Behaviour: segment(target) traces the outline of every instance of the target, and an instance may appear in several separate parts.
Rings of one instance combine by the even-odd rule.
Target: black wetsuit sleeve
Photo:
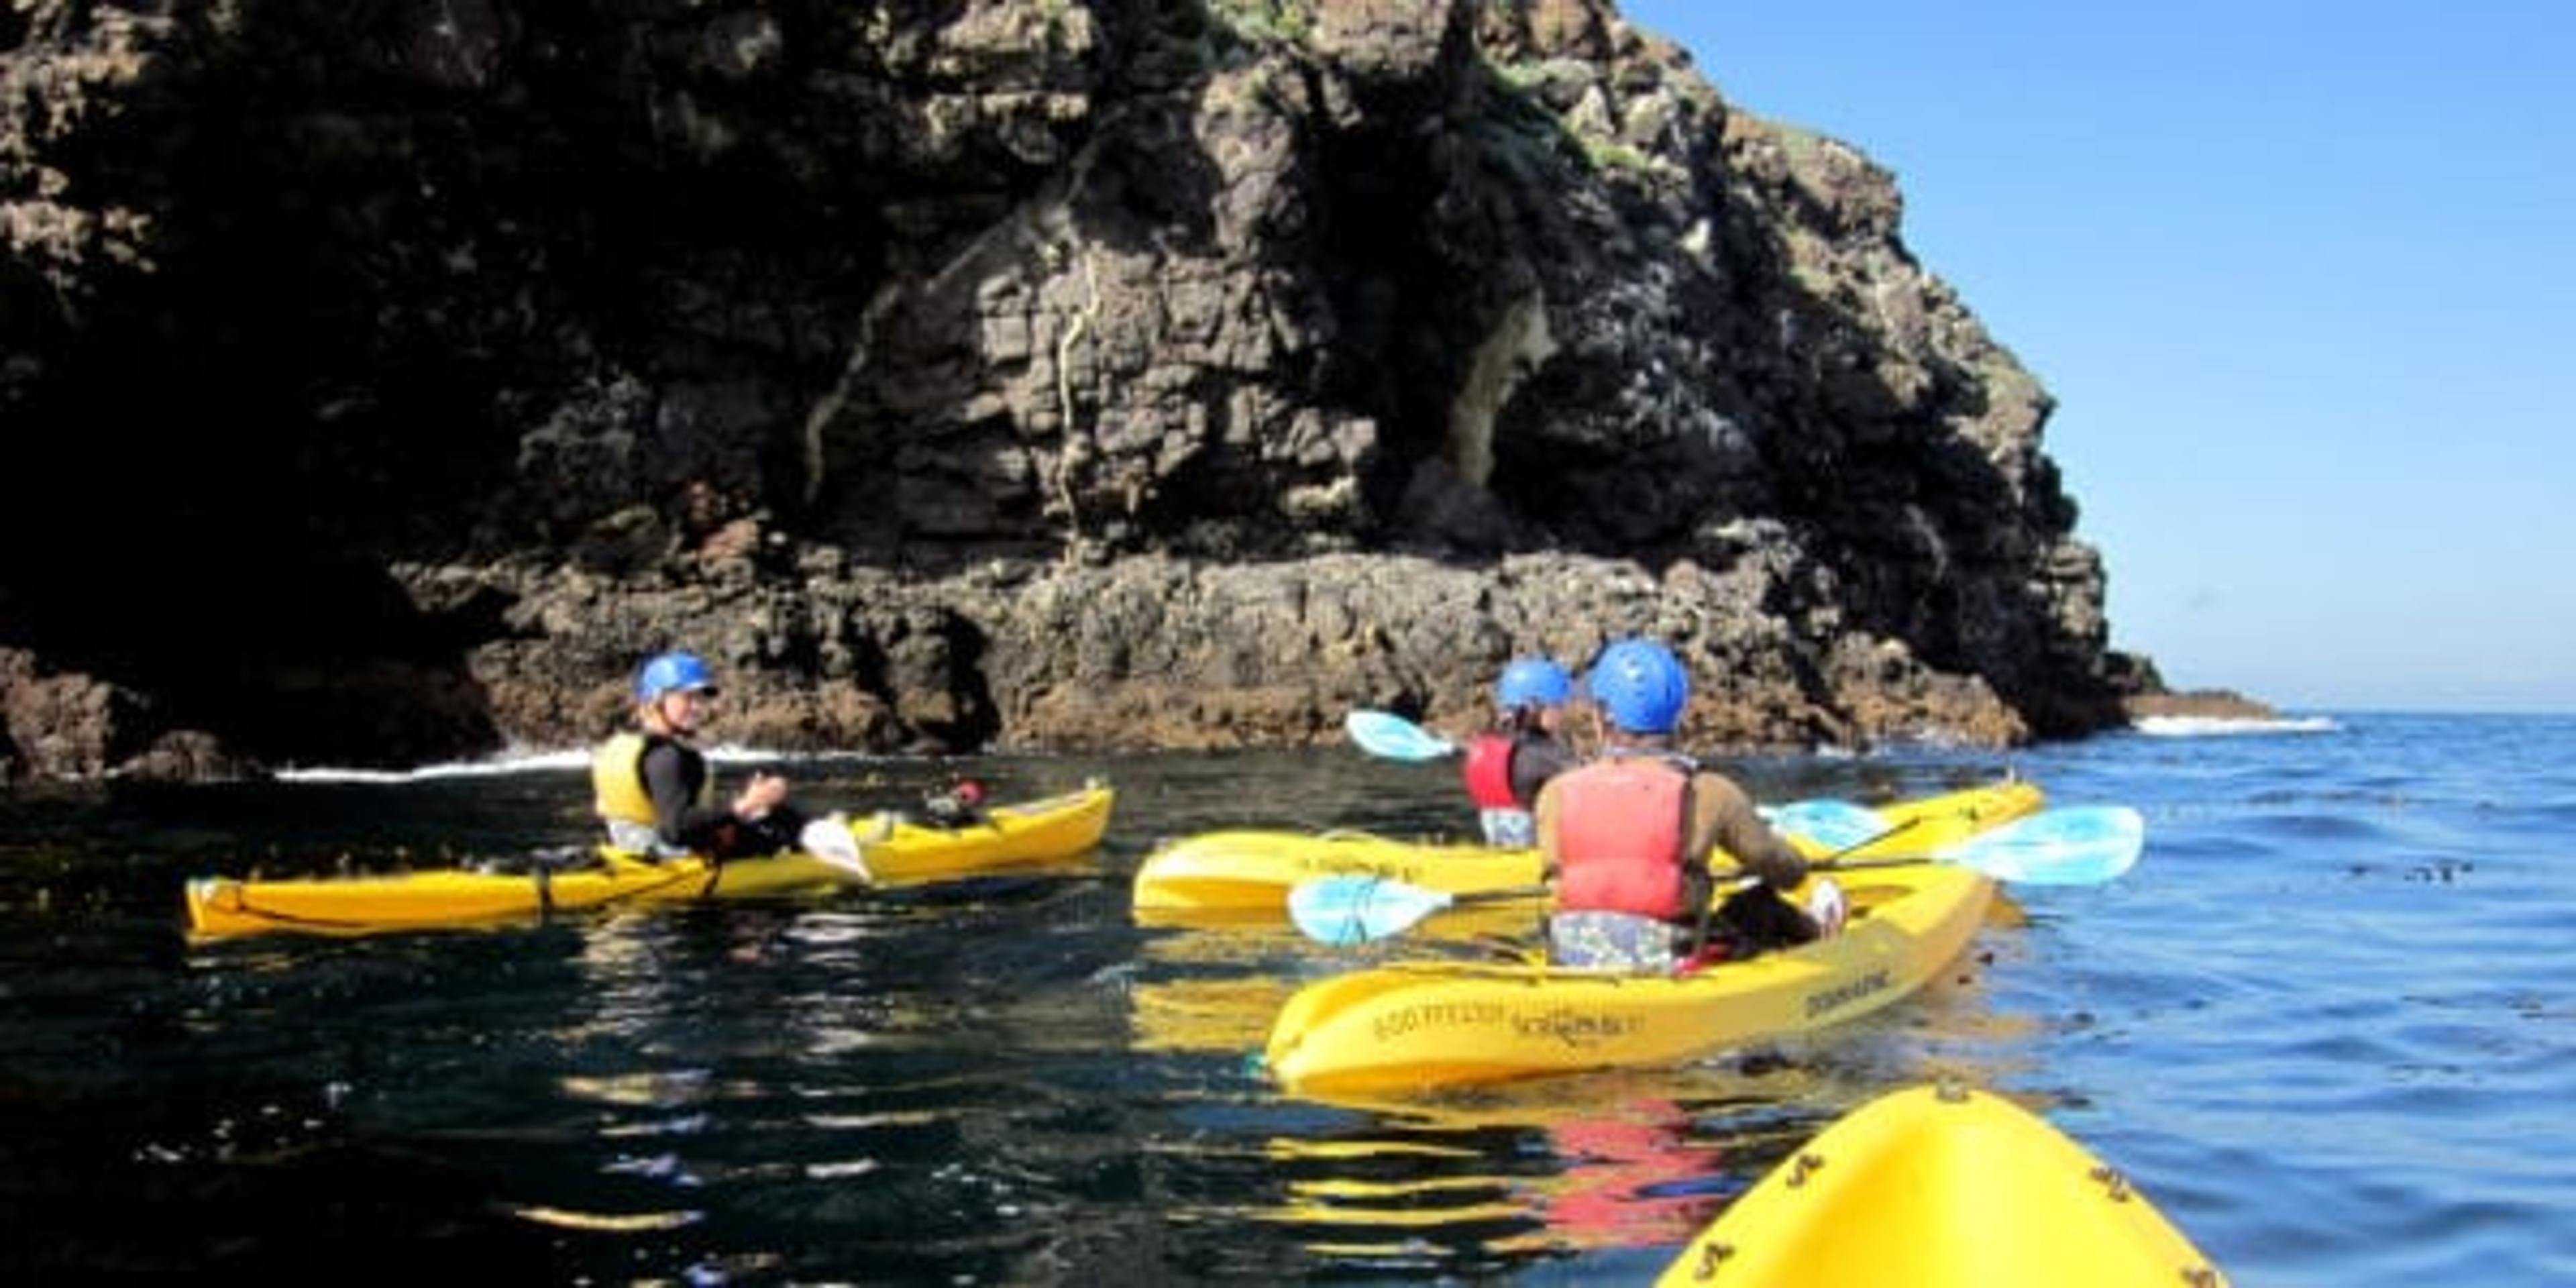
[[[667,844],[697,849],[732,817],[728,810],[696,804],[707,773],[706,763],[697,753],[669,741],[655,741],[640,757],[640,775],[654,808],[657,834]]]
[[[1540,789],[1552,778],[1576,766],[1578,761],[1563,744],[1549,738],[1524,738],[1517,743],[1510,764],[1511,786],[1514,798],[1526,808],[1533,807]]]

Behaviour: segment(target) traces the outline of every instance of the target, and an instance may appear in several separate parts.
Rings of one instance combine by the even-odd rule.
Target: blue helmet
[[[1549,658],[1525,657],[1510,662],[1501,673],[1496,690],[1498,704],[1507,709],[1527,706],[1548,707],[1562,706],[1571,697],[1572,681],[1567,669]]]
[[[656,655],[644,663],[637,675],[635,691],[638,702],[649,703],[674,690],[714,692],[716,687],[712,671],[704,660],[694,654],[683,651],[673,651]]]
[[[1688,675],[1671,650],[1661,643],[1640,638],[1626,638],[1607,645],[1595,663],[1588,680],[1589,695],[1616,728],[1632,733],[1667,734],[1677,726],[1689,695]]]

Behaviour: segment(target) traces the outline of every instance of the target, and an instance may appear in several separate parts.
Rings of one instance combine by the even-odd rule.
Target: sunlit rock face
[[[699,649],[729,675],[728,736],[788,748],[1248,746],[1330,740],[1354,704],[1466,728],[1505,658],[1546,651],[1579,665],[1607,637],[1647,632],[1678,647],[1698,681],[1685,739],[1707,747],[1950,739],[2000,744],[2106,728],[2156,682],[2151,664],[2108,650],[2103,568],[2040,441],[2053,401],[1901,241],[1897,188],[1860,150],[1726,103],[1677,48],[1587,0],[972,4],[929,6],[270,2],[163,10],[34,0],[0,19],[0,410],[27,460],[0,529],[0,763],[12,777],[216,776],[283,762],[391,763],[591,740],[616,721],[635,660],[670,644]]]

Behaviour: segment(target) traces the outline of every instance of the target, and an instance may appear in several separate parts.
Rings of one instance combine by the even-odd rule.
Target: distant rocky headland
[[[909,6],[263,0],[210,7],[25,0],[0,17],[0,406],[21,462],[0,521],[0,777],[228,777],[295,763],[393,766],[590,741],[616,722],[636,659],[667,645],[698,649],[726,673],[725,739],[790,750],[1128,749],[1321,743],[1353,706],[1391,707],[1454,731],[1477,719],[1499,664],[1524,651],[1580,662],[1612,635],[1653,633],[1693,663],[1692,746],[1753,749],[1937,739],[2001,746],[2105,730],[2169,696],[2150,661],[2109,648],[2104,568],[2041,441],[2054,401],[1901,240],[1898,188],[1861,150],[1726,102],[1681,51],[1597,0],[1036,0]]]
[[[2196,689],[2184,691],[2144,693],[2130,698],[2127,710],[2134,721],[2155,718],[2191,718],[2217,720],[2273,720],[2281,718],[2281,713],[2270,705],[2230,689]]]

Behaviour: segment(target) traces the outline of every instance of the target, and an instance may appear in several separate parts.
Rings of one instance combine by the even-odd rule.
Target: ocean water
[[[0,798],[0,1271],[16,1283],[212,1274],[581,1283],[1191,1283],[1221,1279],[1643,1284],[1755,1177],[1839,1114],[1891,1088],[1941,1078],[1994,1089],[2036,1109],[2120,1169],[2240,1285],[2576,1283],[2576,719],[2335,713],[2264,725],[2174,725],[2007,753],[1946,749],[1726,762],[1760,797],[1921,795],[2011,771],[2039,782],[2055,804],[2132,804],[2149,822],[2140,865],[2107,886],[2015,889],[1952,972],[1874,1017],[1673,1067],[1555,1079],[1362,1110],[1283,1098],[1250,1057],[1294,984],[1379,958],[1442,950],[1436,936],[1333,950],[1274,930],[1139,926],[1128,882],[1157,840],[1229,826],[1352,827],[1412,836],[1472,826],[1448,768],[1373,762],[1355,751],[975,760],[967,766],[1011,800],[1106,777],[1122,791],[1109,839],[1086,871],[938,888],[364,938],[262,937],[193,946],[182,937],[178,891],[188,875],[423,866],[583,839],[587,791],[576,760],[553,755],[372,777],[319,770],[260,785],[22,789]],[[907,803],[948,766],[829,758],[792,764],[808,799],[860,809]]]

